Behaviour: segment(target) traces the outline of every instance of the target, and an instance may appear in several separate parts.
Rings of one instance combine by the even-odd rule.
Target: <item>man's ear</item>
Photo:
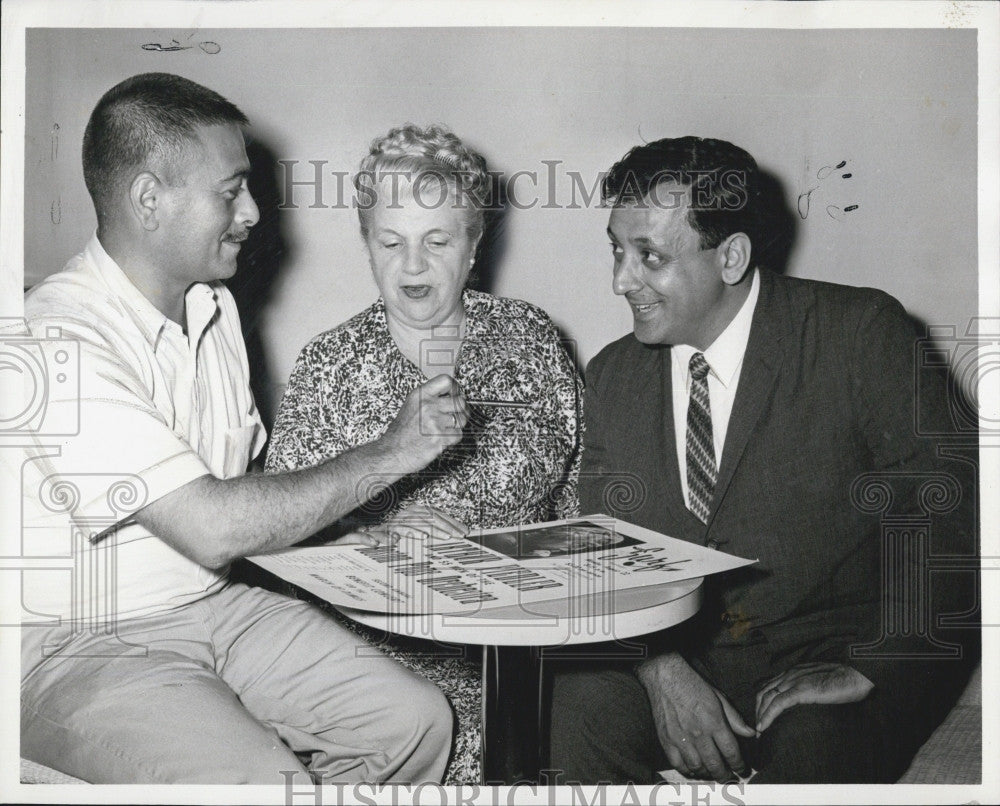
[[[749,237],[741,231],[730,235],[717,248],[717,254],[720,265],[722,280],[729,285],[734,285],[740,282],[743,278],[751,264],[751,243]]]
[[[162,186],[158,178],[152,172],[144,171],[135,176],[129,188],[129,208],[132,214],[144,230],[153,231],[157,229],[159,225],[158,215],[161,211],[161,205],[162,201],[160,197]]]

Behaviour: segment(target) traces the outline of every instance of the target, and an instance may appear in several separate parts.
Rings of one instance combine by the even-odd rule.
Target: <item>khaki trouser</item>
[[[22,756],[93,783],[286,784],[287,774],[295,771],[294,784],[309,784],[308,769],[317,780],[374,783],[441,781],[450,748],[453,721],[447,702],[435,686],[370,647],[308,603],[236,583],[205,599],[155,616],[118,621],[115,635],[98,635],[64,626],[26,626],[22,628]]]

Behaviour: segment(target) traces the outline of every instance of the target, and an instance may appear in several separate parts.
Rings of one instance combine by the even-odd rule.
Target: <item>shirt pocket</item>
[[[225,434],[225,452],[222,478],[230,478],[242,475],[246,472],[251,458],[251,453],[258,430],[261,426],[256,424],[228,429]]]

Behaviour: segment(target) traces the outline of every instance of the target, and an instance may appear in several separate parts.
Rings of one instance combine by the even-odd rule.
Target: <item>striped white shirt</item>
[[[107,253],[95,236],[64,270],[44,280],[25,297],[25,316],[32,337],[49,356],[69,356],[57,369],[50,357],[46,403],[59,419],[40,426],[22,470],[24,556],[50,559],[49,567],[23,574],[25,605],[36,614],[90,622],[94,628],[108,624],[113,617],[151,615],[201,598],[225,585],[227,569],[208,569],[185,557],[129,517],[143,506],[207,473],[223,479],[243,474],[267,438],[249,387],[249,368],[235,302],[223,283],[194,284],[185,296],[187,332],[152,306]],[[93,547],[86,537],[114,526],[106,539]]]

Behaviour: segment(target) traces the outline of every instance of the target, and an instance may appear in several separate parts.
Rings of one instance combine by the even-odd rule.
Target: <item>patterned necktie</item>
[[[707,379],[709,367],[701,352],[693,354],[689,364],[690,373],[692,378],[687,416],[686,455],[689,508],[703,523],[707,522],[717,477],[709,394]]]

